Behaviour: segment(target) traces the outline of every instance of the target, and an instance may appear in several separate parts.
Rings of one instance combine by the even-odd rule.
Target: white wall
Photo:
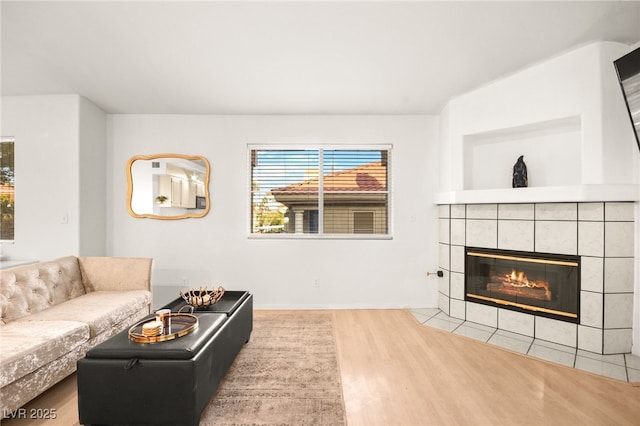
[[[390,307],[415,307],[436,306],[437,278],[425,276],[427,271],[435,271],[437,264],[436,208],[431,202],[437,183],[437,116],[197,116],[115,115],[109,117],[108,136],[110,165],[109,234],[109,253],[118,256],[150,256],[154,258],[154,284],[158,294],[177,298],[177,288],[221,285],[228,289],[245,289],[254,293],[256,306],[261,308]],[[292,240],[258,240],[248,238],[249,202],[249,181],[247,161],[247,144],[306,144],[393,144],[392,170],[393,200],[393,239],[360,241],[296,239]],[[211,163],[212,173],[210,189],[213,209],[204,218],[171,221],[133,218],[127,212],[125,203],[126,193],[125,164],[134,155],[168,152],[205,156]],[[315,279],[319,279],[319,289],[313,286]]]
[[[56,96],[2,97],[2,136],[15,136],[16,201],[15,210],[15,244],[2,244],[2,253],[13,259],[29,259],[46,260],[64,255],[78,253],[79,222],[78,153],[78,113],[79,107],[77,95]]]
[[[568,174],[578,175],[577,184],[627,184],[637,182],[637,148],[634,142],[612,61],[629,51],[628,45],[610,42],[599,42],[577,48],[451,100],[442,112],[441,125],[448,127],[442,131],[440,150],[442,157],[450,160],[442,164],[439,178],[441,191],[456,191],[466,189],[478,189],[473,181],[465,176],[474,160],[469,160],[469,152],[478,139],[489,142],[492,136],[514,149],[507,164],[504,157],[496,156],[493,161],[477,160],[487,168],[503,168],[507,171],[503,181],[481,184],[482,189],[510,187],[510,169],[520,154],[524,154],[534,185],[536,174],[540,177],[541,186],[575,184],[562,178]],[[549,141],[563,161],[559,163],[548,161],[548,150],[540,149],[540,138],[533,138],[534,143],[526,144],[524,140],[533,131],[539,135],[549,130]],[[550,130],[558,123],[570,123],[577,119],[579,135],[567,138]],[[518,141],[518,134],[523,128],[525,137]]]
[[[107,204],[106,185],[107,177],[106,144],[106,131],[107,115],[87,99],[80,97],[79,140],[79,168],[80,172],[79,191],[80,216],[79,221],[79,253],[86,256],[95,256],[106,255],[106,218]]]
[[[49,260],[60,256],[86,254],[105,254],[105,191],[98,182],[105,180],[105,133],[106,115],[87,100],[77,95],[53,95],[49,96],[2,97],[2,136],[15,136],[16,202],[15,243],[2,243],[2,254],[12,259]]]

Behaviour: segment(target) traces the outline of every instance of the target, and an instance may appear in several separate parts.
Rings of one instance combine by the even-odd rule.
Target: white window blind
[[[251,234],[341,235],[389,235],[390,192],[389,187],[391,147],[339,148],[310,148],[295,149],[250,146],[251,202]]]

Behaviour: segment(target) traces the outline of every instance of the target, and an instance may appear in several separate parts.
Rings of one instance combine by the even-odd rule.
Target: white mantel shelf
[[[576,185],[574,186],[542,187],[510,188],[453,191],[436,193],[434,199],[434,203],[439,205],[460,204],[483,204],[532,203],[563,202],[623,202],[640,200],[640,185]]]

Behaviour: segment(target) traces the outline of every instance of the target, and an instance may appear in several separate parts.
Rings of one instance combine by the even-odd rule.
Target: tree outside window
[[[14,215],[15,209],[15,175],[14,152],[14,142],[13,138],[2,138],[0,145],[0,236],[0,240],[5,241],[13,241],[15,237],[14,230],[15,219]]]

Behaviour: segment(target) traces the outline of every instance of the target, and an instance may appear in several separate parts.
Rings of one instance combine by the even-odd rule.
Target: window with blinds
[[[251,234],[335,235],[382,236],[389,235],[390,187],[390,146],[357,148],[307,148],[299,149],[250,146],[251,204]]]

